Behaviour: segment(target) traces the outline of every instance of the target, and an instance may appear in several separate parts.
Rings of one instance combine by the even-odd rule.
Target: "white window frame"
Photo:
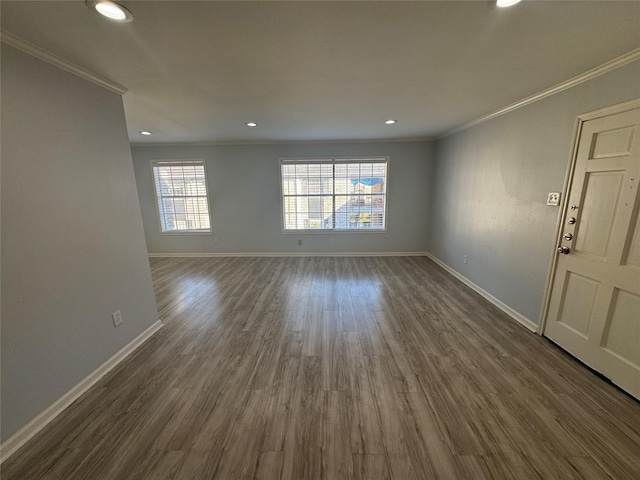
[[[342,234],[374,234],[387,233],[388,229],[388,203],[389,189],[388,182],[389,178],[390,160],[389,156],[360,156],[356,157],[350,156],[336,156],[334,157],[313,157],[309,158],[301,157],[281,157],[278,164],[279,172],[278,172],[280,188],[280,201],[281,231],[285,234],[327,234],[331,235]],[[305,164],[318,163],[330,163],[334,164],[353,163],[386,163],[386,169],[385,188],[383,209],[384,215],[384,228],[380,229],[368,229],[364,228],[356,229],[338,229],[334,228],[320,229],[286,229],[284,191],[282,169],[283,164],[295,164],[297,163]],[[335,198],[336,194],[334,189],[333,193],[334,199],[334,209],[333,213],[335,216]]]
[[[156,159],[150,161],[151,174],[154,191],[154,199],[158,221],[159,230],[161,235],[211,235],[213,232],[213,224],[211,214],[209,195],[209,185],[205,159]],[[198,230],[188,229],[167,231],[163,231],[162,226],[162,215],[159,203],[159,198],[157,188],[154,167],[157,165],[172,166],[195,165],[202,166],[204,171],[207,209],[209,220],[209,230]]]

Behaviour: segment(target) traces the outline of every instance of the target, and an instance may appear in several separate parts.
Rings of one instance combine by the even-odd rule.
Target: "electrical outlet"
[[[468,256],[469,255],[465,254],[463,256],[463,263],[466,264],[468,263]]]
[[[123,322],[122,315],[120,310],[115,311],[117,312],[112,313],[112,318],[114,326],[115,327],[119,326]]]
[[[219,237],[215,236],[213,238],[214,244],[219,244]]]
[[[333,243],[335,243],[336,239],[335,236],[331,236],[330,238],[330,242]]]
[[[300,246],[302,245],[302,239],[298,239],[297,241],[297,245]]]

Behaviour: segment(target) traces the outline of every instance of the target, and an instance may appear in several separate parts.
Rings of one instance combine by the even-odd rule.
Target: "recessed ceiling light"
[[[503,8],[512,6],[520,2],[522,0],[497,0],[496,2],[497,6]]]
[[[257,125],[257,123],[255,122],[248,122],[245,124],[249,127],[256,127]]]
[[[105,17],[111,20],[122,23],[127,23],[133,21],[133,16],[130,11],[118,3],[108,0],[91,1],[90,3],[96,11]]]
[[[141,131],[139,132],[142,136],[143,135],[147,136],[152,135],[152,132],[148,131]]]
[[[385,124],[389,125],[393,125],[393,124],[397,123],[397,120],[391,119],[385,121]]]

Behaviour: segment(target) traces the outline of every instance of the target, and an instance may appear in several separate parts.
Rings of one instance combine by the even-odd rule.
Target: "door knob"
[[[567,221],[567,223],[571,224],[575,224],[576,222],[576,221],[575,217],[570,217]]]
[[[563,237],[564,239],[568,241],[572,240],[572,238],[573,238],[571,233],[566,233]]]
[[[565,255],[570,253],[570,248],[568,247],[559,246],[557,250],[559,252],[557,253],[565,254]]]

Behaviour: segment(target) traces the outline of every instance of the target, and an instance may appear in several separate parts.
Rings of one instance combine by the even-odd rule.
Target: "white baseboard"
[[[538,327],[535,323],[523,315],[513,309],[483,289],[446,264],[430,253],[427,253],[427,257],[431,259],[449,273],[482,296],[494,305],[532,332],[537,333]]]
[[[0,464],[2,463],[20,448],[84,393],[95,384],[106,374],[114,368],[162,327],[163,323],[158,320],[100,366],[93,372],[70,390],[4,442],[0,446]]]
[[[318,257],[355,257],[386,256],[428,256],[428,252],[267,252],[245,253],[241,252],[233,253],[209,253],[149,253],[148,256],[152,258],[159,257]]]

